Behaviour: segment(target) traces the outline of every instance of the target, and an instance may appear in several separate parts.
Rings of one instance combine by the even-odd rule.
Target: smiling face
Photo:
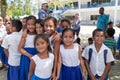
[[[65,46],[71,46],[73,44],[74,40],[74,36],[72,31],[68,30],[69,31],[64,32],[63,37],[62,35],[63,42]]]
[[[36,41],[35,46],[38,52],[41,53],[46,53],[44,52],[48,51],[49,42],[48,44],[44,39],[40,38],[39,37]]]
[[[97,31],[94,36],[93,38],[95,42],[95,44],[100,45],[102,45],[103,41],[104,43],[105,36],[103,31]]]
[[[34,33],[35,31],[35,20],[31,19],[27,21],[27,28],[30,33]]]
[[[52,20],[49,20],[45,21],[44,26],[44,28],[45,32],[49,35],[53,35],[51,34],[55,33],[55,25],[53,21]]]
[[[38,23],[36,23],[36,30],[37,34],[42,34],[44,32],[44,28]]]

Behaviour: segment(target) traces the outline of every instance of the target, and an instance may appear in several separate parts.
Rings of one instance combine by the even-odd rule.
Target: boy
[[[94,43],[86,47],[85,50],[84,50],[82,55],[85,60],[85,65],[88,73],[88,77],[87,80],[108,80],[108,76],[107,76],[110,70],[112,60],[113,62],[114,60],[111,50],[103,44],[104,38],[105,38],[104,31],[103,31],[100,29],[95,29],[93,32],[92,36],[94,41]]]
[[[17,20],[12,20],[12,33],[6,36],[4,40],[3,41],[2,46],[4,49],[5,53],[8,57],[8,62],[9,66],[8,71],[8,77],[7,75],[8,79],[9,80],[19,80],[19,71],[20,59],[21,55],[19,51],[18,52],[18,47],[20,40],[21,36],[19,32],[22,28],[22,24],[21,21]]]
[[[116,40],[112,38],[115,33],[115,30],[112,28],[108,28],[106,32],[106,39],[104,40],[104,44],[109,48],[110,48],[115,58],[116,54]]]
[[[3,19],[0,15],[0,59],[2,62],[2,67],[1,65],[0,69],[2,69],[6,67],[5,64],[5,55],[2,47],[1,46],[3,40],[6,35],[7,35],[6,28],[4,25]]]

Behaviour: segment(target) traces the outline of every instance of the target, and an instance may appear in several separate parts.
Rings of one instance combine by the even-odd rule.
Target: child
[[[88,38],[88,43],[89,45],[93,44],[93,40],[90,36],[90,38]]]
[[[63,30],[67,28],[71,28],[71,24],[69,20],[67,19],[63,19],[61,20],[61,24],[62,30]]]
[[[35,38],[34,43],[36,50],[37,48],[38,53],[31,58],[30,68],[28,78],[28,80],[50,80],[50,79],[52,72],[54,60],[54,56],[51,52],[50,49],[50,45],[48,37],[48,35],[42,34],[38,34]]]
[[[55,29],[56,31],[57,26],[57,22],[56,18],[50,16],[48,17],[44,20],[44,27],[45,33],[49,35],[49,39],[51,47],[55,57],[54,63],[54,67],[52,75],[52,77],[54,80],[56,76],[56,72],[57,66],[58,58],[60,43],[60,39],[59,41],[60,37],[58,40],[53,40],[54,38],[52,37],[55,37],[57,33],[56,33]]]
[[[5,36],[7,35],[6,28],[3,24],[4,24],[3,19],[0,15],[0,59],[2,63],[2,66],[0,68],[1,69],[5,68],[4,62],[5,58],[5,55],[3,49],[4,51],[3,47],[1,47],[2,42]]]
[[[26,31],[25,29],[22,35],[21,42],[20,40],[19,48],[18,48],[22,55],[21,54],[20,68],[20,80],[28,80],[28,78],[29,66],[31,57],[37,53],[36,49],[34,47],[34,39],[36,35],[35,27],[35,23],[36,19],[34,16],[29,16],[27,19],[27,26]]]
[[[37,34],[41,34],[44,33],[44,24],[42,19],[38,19],[37,21],[36,19],[36,30]]]
[[[74,36],[75,34],[73,30],[69,28],[67,28],[63,30],[62,37],[63,44],[61,45],[60,46],[59,62],[58,67],[57,75],[57,79],[59,78],[60,72],[61,70],[62,80],[83,80],[83,76],[85,79],[84,72],[84,68],[82,59],[81,55],[80,46],[78,44],[74,43]],[[81,72],[82,69],[82,74]]]
[[[116,40],[112,38],[115,33],[115,30],[112,28],[108,28],[106,32],[106,39],[104,40],[104,44],[109,48],[110,48],[115,58],[116,56]]]
[[[19,76],[20,64],[20,59],[21,55],[19,51],[18,50],[18,46],[20,41],[21,35],[20,36],[19,32],[22,28],[22,24],[20,20],[12,20],[12,26],[11,30],[12,28],[12,33],[6,36],[4,40],[3,39],[2,47],[4,47],[5,54],[7,55],[8,59],[9,68],[8,69],[8,73],[7,80],[19,80]]]
[[[113,62],[114,60],[114,59],[111,51],[108,47],[103,44],[103,43],[105,36],[104,31],[100,29],[95,29],[92,34],[92,35],[94,42],[93,44],[86,47],[83,52],[82,55],[85,60],[85,65],[88,73],[88,77],[87,80],[108,80],[108,74],[110,70],[112,60]]]

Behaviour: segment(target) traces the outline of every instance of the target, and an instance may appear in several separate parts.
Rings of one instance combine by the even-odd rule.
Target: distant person
[[[93,38],[91,37],[89,38],[88,39],[88,43],[89,45],[93,44]]]
[[[72,24],[72,28],[75,32],[75,33],[78,37],[80,30],[80,25],[79,14],[75,14],[74,20],[73,20]]]
[[[92,35],[94,42],[94,43],[86,47],[83,52],[82,55],[85,61],[86,71],[87,69],[88,75],[87,80],[108,80],[108,74],[110,70],[112,60],[113,61],[114,61],[113,54],[112,56],[112,51],[106,46],[103,44],[105,36],[104,33],[104,31],[100,29],[95,29],[92,34]]]
[[[48,16],[48,11],[47,13],[48,9],[48,3],[44,3],[43,2],[42,7],[39,12],[38,14],[38,18],[41,19],[45,20],[44,19]]]
[[[109,20],[109,16],[108,15],[104,13],[104,8],[102,6],[99,10],[100,15],[98,17],[97,25],[97,29],[101,29],[105,31],[107,25]]]
[[[53,16],[53,11],[50,9],[48,9],[48,16]]]
[[[104,44],[109,48],[110,48],[115,58],[116,54],[116,40],[112,38],[115,33],[115,29],[111,28],[108,28],[106,32],[106,39],[104,40]]]

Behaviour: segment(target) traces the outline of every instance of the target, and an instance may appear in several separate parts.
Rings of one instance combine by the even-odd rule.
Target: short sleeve
[[[114,61],[114,58],[111,50],[109,48],[108,50],[106,63],[108,63]]]
[[[87,59],[88,61],[88,47],[87,47],[83,50],[82,55],[83,59]]]
[[[2,45],[0,45],[4,48],[8,49],[9,45],[9,40],[8,42],[9,38],[9,37],[6,36],[3,40]]]

